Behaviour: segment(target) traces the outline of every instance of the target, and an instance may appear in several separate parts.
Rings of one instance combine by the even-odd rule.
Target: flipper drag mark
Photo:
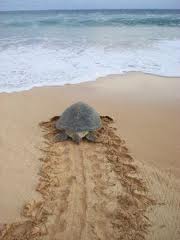
[[[77,145],[70,140],[65,142],[54,142],[54,137],[58,132],[55,127],[56,116],[48,122],[44,122],[40,124],[43,131],[46,145],[42,150],[45,156],[41,158],[42,164],[40,172],[39,183],[36,190],[42,194],[42,201],[37,202],[33,201],[25,205],[23,211],[23,215],[28,219],[25,222],[8,225],[6,230],[0,235],[2,240],[28,239],[45,240],[98,240],[115,239],[130,240],[141,240],[145,239],[150,223],[146,215],[147,209],[154,203],[148,195],[148,190],[139,172],[134,160],[128,152],[124,142],[115,134],[115,130],[112,126],[113,120],[107,116],[101,116],[102,128],[96,131],[96,143],[89,142],[86,140],[82,141],[80,145]]]

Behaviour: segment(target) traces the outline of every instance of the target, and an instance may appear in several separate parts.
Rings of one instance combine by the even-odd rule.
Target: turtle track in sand
[[[108,116],[101,117],[103,125],[101,129],[97,131],[97,143],[91,143],[84,141],[77,145],[71,141],[55,143],[53,139],[57,131],[54,126],[57,117],[52,118],[49,122],[42,122],[40,125],[44,132],[45,146],[41,149],[44,153],[44,157],[40,159],[43,163],[39,173],[39,183],[36,190],[40,192],[42,196],[42,201],[33,201],[25,205],[23,209],[23,214],[27,219],[27,221],[6,225],[0,231],[0,240],[28,240],[32,239],[41,240],[104,240],[108,239],[138,240],[145,239],[150,223],[146,216],[146,210],[154,203],[148,196],[148,192],[139,172],[134,160],[129,154],[124,142],[115,134],[115,130],[110,124],[114,121]]]

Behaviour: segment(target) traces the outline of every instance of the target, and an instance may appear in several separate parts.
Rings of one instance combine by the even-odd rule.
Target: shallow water
[[[56,85],[62,85],[68,83],[74,83],[94,80],[98,77],[104,75],[120,73],[127,71],[139,71],[166,76],[180,76],[180,10],[162,10],[158,11],[146,10],[102,10],[100,11],[47,11],[13,12],[0,12],[0,92],[7,92],[18,91],[32,88],[33,86]]]

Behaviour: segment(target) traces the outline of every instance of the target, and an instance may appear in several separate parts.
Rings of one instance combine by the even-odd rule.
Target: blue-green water
[[[74,27],[91,27],[112,26],[116,27],[127,26],[166,26],[175,27],[180,26],[180,10],[98,10],[89,10],[83,11],[82,10],[76,11],[71,11],[34,11],[24,12],[22,11],[1,13],[1,27],[31,27],[35,26],[40,27],[45,26]]]
[[[122,73],[126,71],[140,71],[168,76],[180,76],[180,10],[100,10],[84,11],[50,11],[8,12],[0,12],[0,91],[17,91],[23,89],[28,89],[34,86],[49,85],[62,85],[66,83],[75,83],[94,79],[99,76],[115,73]]]

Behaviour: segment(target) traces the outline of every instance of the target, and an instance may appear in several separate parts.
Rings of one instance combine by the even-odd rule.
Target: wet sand
[[[180,78],[169,78],[161,77],[139,73],[130,73],[123,75],[116,75],[98,79],[96,82],[92,82],[74,85],[67,85],[63,87],[51,87],[35,88],[31,90],[18,93],[6,94],[4,93],[0,94],[1,131],[0,140],[1,147],[0,150],[0,189],[1,193],[0,206],[0,223],[12,223],[24,220],[26,219],[21,215],[24,204],[34,199],[38,201],[42,199],[41,194],[34,190],[38,187],[39,177],[38,173],[42,166],[42,162],[38,160],[43,154],[41,150],[44,146],[43,130],[39,127],[39,122],[43,121],[47,121],[52,117],[58,115],[68,106],[73,103],[81,100],[93,106],[102,115],[107,115],[113,117],[114,121],[113,125],[117,128],[116,133],[120,138],[125,140],[125,144],[139,169],[138,171],[148,190],[148,194],[157,202],[146,210],[146,216],[151,222],[146,239],[179,239],[180,205],[180,164],[179,160],[180,156],[180,129],[179,125],[180,113]],[[98,174],[103,173],[107,170],[102,162],[102,169]],[[84,166],[85,174],[90,175],[92,171],[85,171],[89,166]],[[79,209],[83,211],[82,205],[76,198],[77,206],[79,203]],[[88,159],[86,156],[84,162],[96,161],[96,159]],[[81,239],[88,239],[88,235],[82,235]],[[75,149],[70,151],[73,160],[74,153]],[[81,152],[88,147],[86,146],[81,146]],[[105,235],[101,235],[102,239],[106,239]],[[63,170],[65,175],[67,170]],[[67,232],[64,236],[69,236]],[[86,190],[90,191],[89,186]]]

